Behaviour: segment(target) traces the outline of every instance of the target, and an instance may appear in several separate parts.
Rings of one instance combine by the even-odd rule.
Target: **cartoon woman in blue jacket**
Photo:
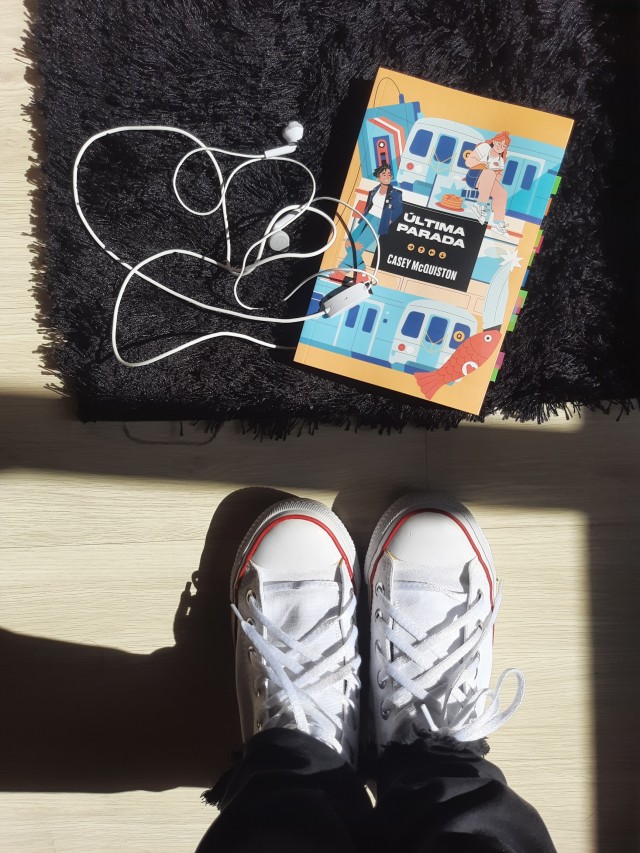
[[[385,235],[389,232],[391,225],[403,214],[402,195],[401,191],[391,185],[393,174],[388,164],[383,164],[375,169],[373,175],[380,183],[369,192],[363,213],[380,237]],[[363,257],[363,251],[375,251],[376,243],[373,233],[362,218],[353,231],[350,239],[346,239],[347,253],[339,268],[353,268],[365,270],[366,266]],[[342,278],[339,272],[334,278]],[[352,239],[355,253],[352,249]]]

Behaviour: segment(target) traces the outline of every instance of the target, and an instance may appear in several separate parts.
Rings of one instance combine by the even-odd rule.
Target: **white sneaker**
[[[524,697],[524,677],[518,669],[506,670],[500,677],[494,692],[488,689],[491,674],[493,630],[501,595],[490,548],[476,521],[461,503],[444,497],[418,494],[400,499],[389,508],[376,527],[367,554],[365,568],[371,607],[371,702],[374,739],[380,751],[391,741],[408,743],[431,732],[465,742],[483,739],[510,718]],[[514,673],[518,683],[515,699],[505,711],[499,711],[499,690],[507,674]]]
[[[338,517],[318,502],[296,499],[276,504],[257,519],[238,550],[231,578],[232,609],[240,621],[235,626],[236,662],[236,684],[243,740],[262,730],[277,727],[301,730],[325,742],[352,764],[357,759],[360,684],[355,613],[358,569],[354,544]]]
[[[475,217],[479,220],[480,224],[484,224],[487,218],[488,209],[486,205],[475,203],[470,207]]]
[[[491,228],[493,233],[501,237],[507,237],[508,235],[507,224],[505,220],[492,223]]]

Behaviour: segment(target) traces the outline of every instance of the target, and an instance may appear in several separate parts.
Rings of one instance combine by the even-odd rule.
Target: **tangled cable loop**
[[[117,295],[112,319],[111,340],[114,355],[121,364],[130,368],[147,366],[214,338],[233,337],[273,349],[292,349],[237,332],[225,330],[206,334],[147,359],[139,361],[129,361],[121,355],[117,342],[117,328],[122,299],[133,278],[141,279],[179,299],[200,309],[241,319],[276,324],[292,324],[325,317],[325,312],[321,311],[301,317],[277,318],[245,313],[209,304],[187,296],[147,274],[143,269],[153,262],[166,257],[178,255],[193,257],[224,270],[234,276],[233,293],[237,304],[246,311],[257,311],[256,307],[241,300],[238,291],[239,284],[247,275],[266,264],[287,258],[295,259],[312,258],[323,254],[337,239],[337,230],[334,220],[326,213],[314,205],[320,202],[332,202],[348,208],[366,223],[374,236],[377,249],[376,258],[380,255],[378,235],[366,216],[348,203],[330,196],[316,196],[316,183],[312,171],[302,163],[287,156],[273,156],[273,152],[258,154],[245,154],[207,145],[189,132],[179,128],[156,125],[122,126],[97,133],[85,142],[76,156],[73,171],[73,190],[75,206],[83,225],[94,240],[109,256],[128,270]],[[134,265],[123,260],[102,241],[91,226],[81,207],[78,186],[78,175],[80,163],[88,148],[99,139],[124,132],[168,132],[180,134],[193,142],[196,146],[185,154],[178,163],[173,173],[172,184],[174,193],[179,204],[192,215],[206,217],[220,212],[223,218],[226,246],[225,261],[220,261],[198,252],[181,248],[169,248],[149,256]],[[280,209],[271,219],[262,237],[246,249],[240,267],[233,266],[231,236],[227,213],[226,197],[231,183],[241,169],[266,160],[291,163],[303,169],[310,177],[312,188],[309,198],[301,204],[290,204]],[[186,204],[178,189],[179,174],[186,162],[197,154],[207,155],[214,166],[220,189],[220,197],[216,205],[205,211],[199,211]],[[310,252],[282,252],[264,258],[264,254],[268,240],[305,214],[312,213],[326,220],[331,228],[330,238],[323,246]],[[216,154],[240,158],[244,161],[234,168],[225,180]],[[286,302],[301,286],[318,277],[327,278],[339,268],[327,268],[308,276],[283,298]],[[358,271],[366,276],[369,285],[377,284],[378,260],[373,273]],[[356,274],[357,269],[343,267],[340,272]],[[287,148],[295,151],[295,145]]]

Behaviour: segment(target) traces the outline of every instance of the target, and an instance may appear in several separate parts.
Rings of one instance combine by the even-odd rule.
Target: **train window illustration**
[[[359,306],[353,306],[347,313],[345,323],[345,327],[350,328],[354,328],[356,321],[359,311]]]
[[[362,329],[363,333],[370,333],[373,327],[375,319],[377,315],[376,308],[368,308],[363,324]]]
[[[433,315],[430,320],[426,332],[425,339],[428,343],[437,344],[442,344],[448,324],[447,319],[436,315]]]
[[[466,161],[464,157],[465,152],[471,151],[475,148],[477,143],[469,142],[467,141],[462,144],[457,163],[458,168],[466,168]]]
[[[449,343],[449,347],[454,350],[457,349],[464,340],[469,337],[471,330],[468,325],[460,323],[456,323],[453,330],[451,338]]]
[[[433,134],[429,131],[420,128],[416,133],[410,147],[410,152],[419,157],[426,157],[428,151],[433,137]]]
[[[440,137],[437,144],[434,156],[435,161],[441,163],[448,163],[450,162],[456,146],[456,138],[442,134]]]
[[[401,334],[406,337],[417,338],[420,332],[422,324],[424,320],[424,314],[416,311],[411,311],[407,316],[401,330]]]
[[[520,161],[510,158],[507,162],[502,180],[502,184],[508,186],[512,184],[518,166]]]
[[[521,184],[521,189],[528,190],[531,188],[534,178],[536,174],[536,167],[532,165],[528,165],[525,170],[523,178]]]

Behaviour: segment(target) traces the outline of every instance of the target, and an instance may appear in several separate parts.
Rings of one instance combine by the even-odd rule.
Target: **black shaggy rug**
[[[321,193],[339,195],[376,70],[382,66],[469,92],[572,117],[576,123],[562,169],[563,181],[545,227],[545,245],[528,279],[529,298],[514,332],[507,337],[504,365],[488,394],[482,415],[497,411],[522,420],[543,420],[552,412],[585,406],[628,410],[639,389],[634,358],[637,310],[631,250],[636,228],[623,186],[630,187],[624,140],[637,91],[628,31],[633,21],[622,3],[593,4],[583,0],[393,0],[258,0],[38,0],[24,50],[38,72],[31,111],[41,162],[33,169],[37,279],[46,363],[58,379],[53,385],[76,398],[80,419],[192,419],[215,426],[237,417],[258,434],[277,436],[324,423],[393,429],[408,424],[453,427],[465,416],[446,408],[301,370],[287,356],[230,338],[210,342],[148,367],[132,370],[117,364],[110,346],[110,327],[115,298],[126,271],[98,248],[85,231],[74,209],[71,174],[77,149],[94,133],[121,124],[161,124],[185,128],[210,144],[241,151],[261,151],[282,144],[278,132],[292,118],[305,124],[305,139],[296,156],[315,172]],[[139,134],[100,141],[88,153],[80,179],[85,210],[109,248],[131,263],[175,245],[217,257],[224,253],[221,227],[180,209],[171,190],[173,168],[190,147],[170,135]],[[121,317],[120,347],[130,360],[145,358],[208,332],[230,327],[229,319],[198,310],[141,283],[132,287]],[[272,213],[289,200],[304,198],[308,187],[300,172],[264,164],[239,181],[230,199],[230,219],[243,247],[260,235]],[[247,280],[245,297],[273,317],[304,313],[310,292],[302,291],[296,305],[280,301],[295,283],[314,270],[313,262],[271,264]],[[194,297],[235,308],[227,277],[192,259],[163,263],[162,272]],[[282,343],[296,344],[298,325],[284,330],[233,319],[231,329]],[[186,176],[185,192],[194,206],[205,207],[212,199],[209,176],[194,166]],[[324,242],[324,230],[292,232],[305,249]]]

